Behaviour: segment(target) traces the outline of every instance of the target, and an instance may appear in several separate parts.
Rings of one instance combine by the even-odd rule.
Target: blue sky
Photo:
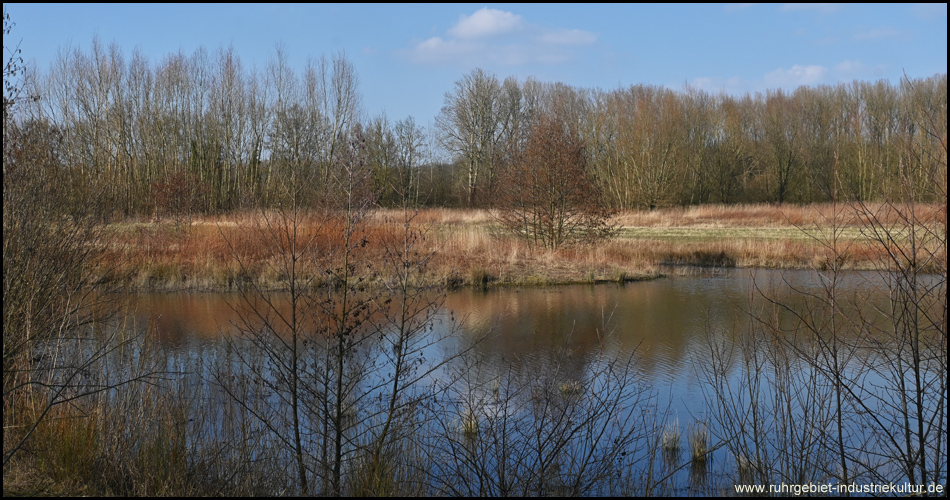
[[[231,45],[246,67],[264,68],[280,42],[295,69],[302,69],[307,58],[344,52],[358,73],[365,118],[385,112],[391,121],[413,116],[420,125],[431,124],[457,80],[479,66],[502,79],[509,76],[608,90],[640,83],[683,89],[686,84],[717,92],[723,90],[733,94],[845,81],[886,79],[896,83],[902,75],[924,77],[947,72],[947,4],[731,4],[709,5],[571,4],[279,5],[204,5],[28,4],[4,3],[16,26],[6,45],[20,41],[25,59],[45,69],[61,49],[80,48],[87,52],[95,35],[106,45],[116,42],[128,59],[137,47],[155,64],[170,52],[192,53],[201,45],[211,53]]]

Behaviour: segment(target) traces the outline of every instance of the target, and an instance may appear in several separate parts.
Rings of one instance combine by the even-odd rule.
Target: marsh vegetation
[[[233,51],[170,56],[157,65],[94,41],[90,53],[70,52],[47,73],[24,69],[15,51],[4,68],[3,329],[4,493],[118,495],[594,495],[733,494],[733,483],[947,483],[946,76],[904,81],[898,86],[861,83],[737,98],[638,86],[606,93],[495,77],[479,70],[461,78],[437,121],[438,140],[429,143],[413,120],[362,119],[354,69],[343,56],[315,61],[297,76],[280,50],[265,72],[246,72]],[[649,354],[616,334],[648,316],[613,315],[610,309],[575,311],[558,304],[556,326],[567,333],[543,349],[531,343],[544,332],[519,315],[454,314],[446,304],[454,288],[489,297],[492,285],[523,285],[606,282],[638,292],[637,279],[696,272],[692,266],[808,269],[808,282],[780,275],[772,288],[753,278],[730,321],[707,322],[696,363],[703,416],[681,414],[649,376]],[[184,351],[163,345],[160,321],[139,321],[125,306],[130,290],[229,290],[227,335]],[[676,323],[692,303],[680,303],[658,322]],[[440,162],[429,152],[438,142],[452,158]],[[592,328],[574,335],[579,316]],[[540,348],[515,356],[520,343]]]

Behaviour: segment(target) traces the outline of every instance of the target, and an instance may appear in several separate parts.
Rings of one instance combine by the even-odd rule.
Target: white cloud
[[[448,34],[456,38],[467,39],[481,38],[510,33],[519,30],[523,25],[520,15],[493,9],[483,8],[468,16],[462,16],[458,24],[449,30]]]
[[[827,68],[817,65],[811,65],[807,66],[799,65],[794,65],[791,69],[780,68],[765,75],[764,80],[767,87],[772,88],[780,87],[785,88],[796,87],[802,85],[813,85],[821,82],[828,72]]]
[[[505,11],[483,8],[468,16],[462,16],[457,24],[448,30],[444,37],[437,36],[412,43],[408,49],[399,51],[401,55],[417,63],[434,64],[461,64],[465,65],[498,64],[513,66],[535,63],[544,64],[560,63],[573,59],[577,48],[589,46],[596,42],[597,34],[578,29],[542,27],[525,22],[520,15]]]
[[[457,40],[444,40],[440,37],[433,37],[418,43],[411,51],[410,57],[417,62],[426,63],[438,63],[449,62],[458,58],[463,57],[469,54],[477,53],[483,46],[483,44],[469,42]]]

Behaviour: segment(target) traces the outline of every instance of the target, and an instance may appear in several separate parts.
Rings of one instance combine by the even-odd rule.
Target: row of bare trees
[[[60,160],[64,167],[79,170],[85,177],[108,179],[112,187],[109,196],[118,211],[136,214],[153,208],[144,203],[153,188],[184,171],[204,187],[196,209],[210,211],[233,208],[249,195],[269,201],[276,189],[275,178],[319,172],[315,178],[325,186],[330,175],[329,169],[348,130],[357,122],[360,107],[355,70],[343,56],[309,61],[301,75],[289,68],[286,53],[278,47],[274,58],[263,71],[247,71],[231,48],[211,56],[201,48],[192,55],[171,54],[155,66],[137,51],[128,60],[116,44],[106,47],[94,39],[89,51],[63,52],[47,73],[30,72],[25,79],[27,93],[40,97],[21,111],[25,119],[47,123],[64,137]]]
[[[32,68],[23,81],[28,95],[37,97],[19,110],[16,123],[35,132],[43,130],[62,138],[57,160],[86,179],[108,180],[109,203],[126,215],[163,209],[148,200],[178,174],[194,179],[195,211],[229,210],[257,200],[273,204],[280,179],[315,172],[316,191],[326,190],[334,161],[351,130],[359,130],[368,145],[366,151],[383,204],[399,204],[392,189],[411,190],[416,203],[485,206],[494,204],[505,171],[514,167],[534,125],[545,115],[570,123],[584,148],[585,168],[600,189],[603,202],[617,209],[712,202],[829,202],[834,181],[833,156],[839,154],[837,174],[850,193],[864,200],[877,199],[898,190],[900,152],[910,140],[926,145],[925,165],[938,180],[946,174],[935,169],[940,151],[916,124],[920,109],[946,109],[946,75],[893,84],[862,82],[733,96],[688,88],[680,92],[656,86],[639,85],[607,91],[508,78],[503,81],[479,68],[457,81],[431,131],[424,130],[411,117],[391,123],[384,115],[367,120],[362,113],[356,70],[343,55],[312,60],[301,70],[294,70],[280,46],[264,69],[246,67],[232,49],[171,54],[157,63],[135,51],[129,59],[119,47],[94,40],[88,50],[65,50],[46,72]],[[946,136],[946,115],[935,122],[935,137]],[[445,152],[448,162],[437,162],[436,149]],[[39,132],[31,140],[49,140]]]
[[[713,202],[799,202],[830,201],[836,174],[850,194],[865,201],[895,194],[900,188],[900,153],[912,140],[922,144],[928,161],[920,166],[936,179],[946,178],[939,168],[939,137],[946,137],[946,119],[937,119],[931,136],[915,124],[925,118],[921,110],[946,109],[947,93],[946,75],[903,81],[898,87],[883,81],[800,88],[792,92],[780,90],[741,96],[714,94],[691,88],[678,92],[657,86],[637,85],[610,91],[578,89],[559,84],[543,84],[530,79],[520,83],[509,77],[503,83],[480,69],[457,81],[455,91],[447,93],[438,124],[443,146],[455,155],[468,204],[493,198],[499,173],[512,162],[534,123],[543,115],[557,114],[571,123],[585,146],[586,167],[596,178],[607,203],[618,208],[650,207]],[[925,186],[916,186],[915,196],[924,195]],[[835,153],[838,157],[837,172],[833,171]]]

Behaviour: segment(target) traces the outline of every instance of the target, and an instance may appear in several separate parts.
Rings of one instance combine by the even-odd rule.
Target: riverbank
[[[886,248],[871,238],[865,221],[842,209],[827,205],[789,206],[757,205],[731,206],[716,205],[621,213],[614,220],[618,230],[615,237],[592,244],[580,244],[552,250],[539,248],[499,230],[490,210],[426,209],[413,213],[410,226],[418,232],[410,250],[427,262],[416,283],[441,283],[450,286],[522,286],[631,281],[656,278],[668,265],[780,269],[824,268],[834,261],[844,269],[883,269]],[[167,220],[129,220],[110,224],[100,273],[115,285],[135,291],[227,291],[251,280],[267,288],[280,288],[285,279],[276,247],[281,245],[273,232],[276,214],[245,212]],[[385,265],[386,257],[403,233],[403,212],[392,210],[376,210],[366,214],[358,229],[360,265],[353,268],[354,276],[369,286],[385,283],[395,270]],[[298,238],[317,251],[314,259],[301,259],[300,275],[320,276],[333,261],[328,255],[339,245],[340,222],[305,215],[298,223]],[[923,207],[934,224],[944,224],[945,206]],[[836,237],[837,260],[831,247]]]

